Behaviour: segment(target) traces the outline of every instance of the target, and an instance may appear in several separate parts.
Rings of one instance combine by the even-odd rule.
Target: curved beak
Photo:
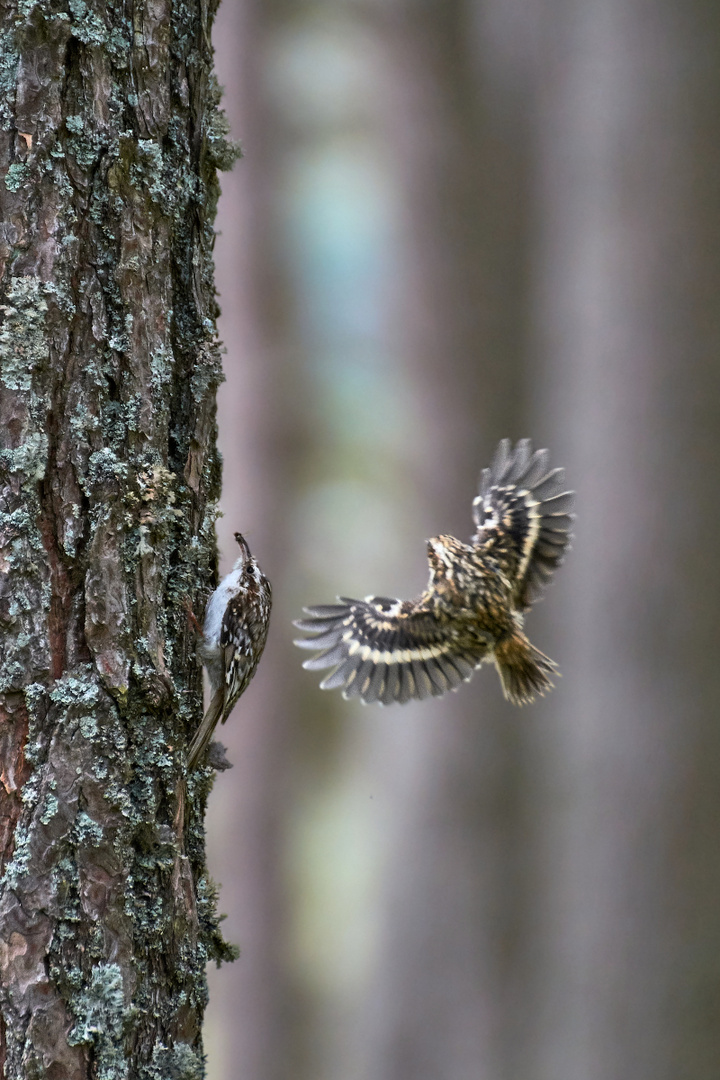
[[[234,534],[236,541],[241,548],[243,559],[247,562],[251,557],[250,549],[244,537],[239,531]]]

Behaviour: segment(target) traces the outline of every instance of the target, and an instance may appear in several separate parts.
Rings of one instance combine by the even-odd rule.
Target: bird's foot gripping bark
[[[511,702],[519,705],[530,703],[538,693],[542,695],[553,686],[551,676],[557,672],[557,664],[533,646],[525,635],[516,630],[499,641],[495,648],[495,661],[502,683],[505,696]]]
[[[184,599],[183,604],[187,617],[188,622],[197,636],[202,637],[203,629],[194,613],[190,599],[186,596]]]

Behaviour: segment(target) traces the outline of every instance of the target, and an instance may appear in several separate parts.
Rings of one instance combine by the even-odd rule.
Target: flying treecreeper
[[[472,504],[476,531],[469,546],[446,534],[427,541],[430,575],[426,591],[413,601],[370,596],[362,600],[339,597],[340,603],[304,608],[308,616],[294,625],[314,635],[294,642],[302,648],[323,650],[302,665],[311,670],[334,668],[320,685],[322,689],[343,688],[343,697],[359,696],[364,703],[392,704],[442,695],[470,678],[476,667],[494,661],[506,696],[514,704],[528,703],[551,687],[557,664],[532,645],[523,631],[523,617],[562,561],[572,535],[574,493],[564,490],[564,470],[550,468],[548,450],[533,451],[531,441],[523,438],[514,447],[507,438],[500,443],[490,468],[483,470],[480,491]]]

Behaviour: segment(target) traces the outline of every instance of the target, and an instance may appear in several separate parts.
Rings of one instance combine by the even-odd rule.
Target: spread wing
[[[309,618],[296,621],[294,625],[315,635],[295,642],[301,648],[322,650],[318,655],[306,661],[303,666],[311,670],[334,668],[321,684],[322,689],[343,688],[343,697],[359,696],[364,703],[378,702],[386,705],[396,702],[403,704],[410,700],[442,695],[470,677],[483,658],[461,651],[449,628],[439,623],[432,613],[413,602],[380,597],[358,600],[342,597],[339,604],[304,608]]]
[[[530,439],[520,440],[514,449],[509,439],[505,439],[499,445],[490,468],[483,471],[479,495],[473,501],[473,515],[477,528],[473,541],[479,547],[493,541],[505,557],[510,578],[514,583],[512,601],[516,609],[527,611],[562,561],[570,540],[573,516],[574,493],[564,489],[564,470],[549,467],[549,453],[546,449],[533,452]]]

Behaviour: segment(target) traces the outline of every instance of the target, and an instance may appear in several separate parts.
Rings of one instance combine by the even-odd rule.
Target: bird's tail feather
[[[505,697],[514,704],[522,705],[531,702],[537,694],[542,695],[553,686],[551,676],[557,672],[557,664],[533,646],[524,634],[517,630],[502,639],[495,647],[494,654],[495,663],[502,682]]]
[[[210,742],[212,735],[222,714],[225,697],[225,688],[222,684],[214,695],[202,720],[194,736],[188,752],[187,769],[189,773],[195,768]]]

